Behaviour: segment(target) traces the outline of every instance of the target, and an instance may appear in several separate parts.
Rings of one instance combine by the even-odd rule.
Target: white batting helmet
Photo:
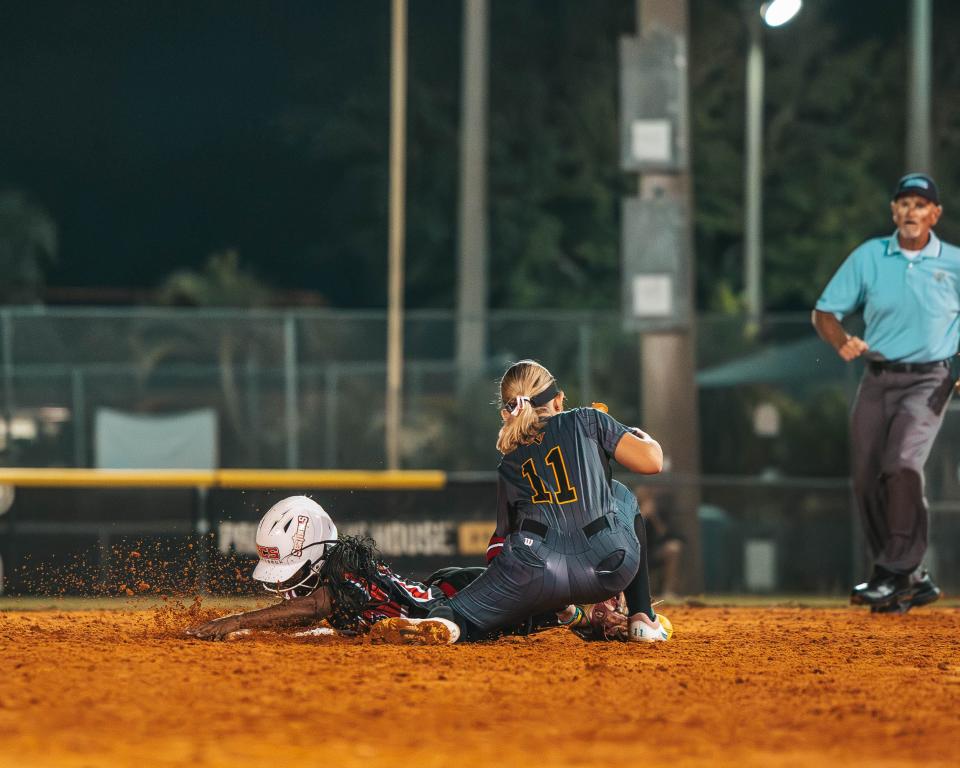
[[[263,583],[265,588],[289,598],[312,591],[319,582],[319,575],[328,547],[336,543],[338,532],[331,518],[319,504],[304,496],[293,496],[281,500],[268,510],[259,523],[256,535],[257,551],[260,559],[253,573],[253,578]]]

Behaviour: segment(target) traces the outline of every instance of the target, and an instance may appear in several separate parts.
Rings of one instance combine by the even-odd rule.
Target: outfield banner
[[[305,494],[321,505],[333,518],[341,535],[369,536],[375,540],[383,558],[404,575],[415,578],[424,578],[434,569],[448,565],[484,565],[487,545],[495,525],[496,486],[493,480],[449,483],[441,490],[369,491],[324,490]],[[219,553],[256,557],[255,534],[258,521],[267,509],[290,493],[265,491],[237,491],[215,488],[209,498],[210,522]]]
[[[0,517],[0,558],[5,576],[0,591],[11,593],[121,594],[145,583],[155,593],[159,584],[184,592],[196,589],[216,593],[249,592],[257,587],[248,578],[256,559],[255,534],[258,521],[271,506],[287,496],[302,494],[313,498],[329,512],[342,534],[370,536],[376,541],[383,559],[407,577],[422,579],[441,566],[484,564],[486,547],[495,525],[496,484],[493,478],[468,482],[449,482],[434,489],[387,488],[382,490],[302,489],[241,490],[230,488],[95,488],[19,487],[8,511]]]

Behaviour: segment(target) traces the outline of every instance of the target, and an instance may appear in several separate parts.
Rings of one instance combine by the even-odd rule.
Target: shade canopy
[[[778,383],[818,378],[827,381],[842,380],[846,373],[846,363],[816,336],[796,341],[767,347],[755,353],[698,372],[695,379],[700,388],[725,387],[743,384],[766,383]]]

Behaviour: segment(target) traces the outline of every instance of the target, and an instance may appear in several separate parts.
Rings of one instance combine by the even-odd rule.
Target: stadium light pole
[[[931,173],[931,93],[932,71],[932,0],[912,0],[910,11],[908,68],[906,151],[907,170]]]
[[[395,470],[400,468],[400,439],[402,404],[403,354],[405,198],[406,92],[407,68],[407,0],[393,0],[391,34],[391,105],[389,165],[390,171],[389,197],[388,294],[387,383],[386,394],[386,456],[388,469]]]
[[[763,310],[762,273],[762,176],[764,57],[761,21],[771,27],[779,27],[789,22],[801,10],[802,0],[772,0],[761,5],[758,14],[755,1],[748,2],[748,18],[749,46],[746,69],[746,126],[744,228],[745,291],[748,311],[751,318],[760,319]]]
[[[487,275],[488,270],[487,175],[487,124],[489,37],[489,0],[463,0],[463,30],[460,169],[456,325],[457,388],[461,403],[486,366]]]

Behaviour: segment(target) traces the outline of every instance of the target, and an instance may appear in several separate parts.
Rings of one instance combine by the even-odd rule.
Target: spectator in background
[[[673,507],[667,494],[662,491],[656,491],[646,486],[637,486],[634,490],[644,522],[649,555],[649,566],[655,592],[664,600],[676,600],[679,595],[680,564],[684,547],[684,540],[672,527]]]

